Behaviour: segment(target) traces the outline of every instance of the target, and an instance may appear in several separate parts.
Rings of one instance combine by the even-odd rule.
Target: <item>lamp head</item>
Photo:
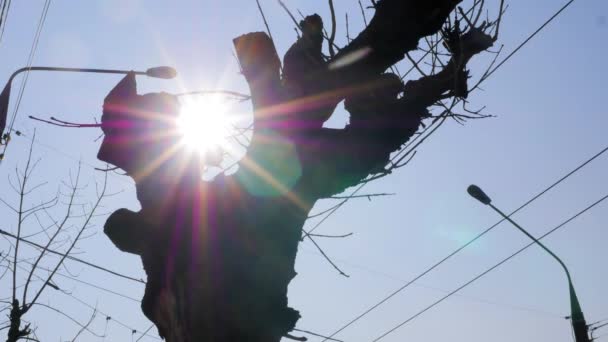
[[[482,189],[475,185],[471,185],[467,188],[467,192],[474,198],[486,205],[488,205],[491,203],[491,199],[484,193]]]
[[[158,66],[160,67],[155,67],[147,69],[146,71],[146,75],[150,77],[167,79],[171,79],[176,77],[177,76],[177,72],[174,68],[166,66]]]

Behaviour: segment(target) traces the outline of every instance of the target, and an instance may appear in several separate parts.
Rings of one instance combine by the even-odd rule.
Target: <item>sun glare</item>
[[[217,147],[222,147],[226,142],[230,129],[230,121],[227,114],[229,107],[223,98],[211,96],[205,96],[185,101],[182,105],[178,121],[178,129],[183,137],[183,141],[185,145],[194,150],[203,153],[208,152]]]

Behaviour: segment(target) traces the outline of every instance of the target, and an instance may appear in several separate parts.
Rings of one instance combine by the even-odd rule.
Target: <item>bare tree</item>
[[[15,220],[10,224],[11,220],[3,220],[3,224],[11,226],[0,230],[10,247],[8,251],[4,251],[0,263],[0,267],[4,269],[0,277],[11,276],[11,297],[0,299],[4,306],[0,312],[9,310],[8,321],[1,323],[0,330],[8,329],[6,342],[13,342],[24,340],[37,341],[35,324],[26,321],[26,314],[34,308],[49,310],[74,322],[79,327],[73,341],[85,330],[94,333],[88,328],[96,315],[96,309],[93,310],[88,321],[83,323],[48,303],[41,302],[41,297],[49,288],[59,291],[63,291],[54,281],[55,274],[62,268],[67,257],[74,253],[78,242],[87,237],[85,233],[92,227],[92,220],[98,213],[102,201],[106,194],[106,178],[97,190],[97,196],[92,204],[79,202],[80,193],[84,190],[80,177],[80,164],[74,175],[70,174],[69,181],[62,184],[55,196],[46,200],[37,201],[37,192],[47,183],[32,183],[39,160],[33,160],[32,152],[35,136],[32,140],[25,165],[22,169],[15,169],[15,179],[9,178],[9,183],[16,195],[16,205],[0,197],[0,202],[14,213]],[[23,252],[24,244],[34,248],[35,252]]]
[[[472,57],[492,47],[497,38],[503,2],[496,20],[480,20],[486,11],[483,0],[477,0],[468,11],[458,7],[460,0],[419,1],[409,0],[380,0],[371,2],[375,12],[359,35],[342,47],[335,44],[335,9],[331,0],[331,32],[326,34],[321,16],[314,14],[297,21],[290,12],[300,36],[280,61],[269,33],[251,32],[234,39],[236,54],[244,76],[249,85],[254,118],[251,142],[237,172],[231,175],[221,174],[209,182],[201,181],[201,171],[205,162],[179,146],[175,119],[180,106],[177,97],[165,93],[137,95],[134,73],[124,78],[105,98],[102,126],[105,137],[97,157],[125,170],[135,181],[141,212],[119,209],[108,218],[104,231],[119,249],[141,256],[148,278],[141,309],[155,323],[161,336],[170,341],[277,341],[290,334],[300,316],[297,310],[288,307],[287,290],[289,282],[295,277],[294,264],[300,239],[307,238],[317,245],[314,235],[301,229],[318,199],[330,198],[350,187],[358,186],[387,175],[407,163],[419,145],[450,117],[459,122],[486,116],[480,112],[466,109],[466,97],[479,83],[469,86],[467,64]],[[351,122],[343,129],[324,128],[323,124],[343,100]],[[421,77],[404,81],[409,72],[402,76],[395,65],[407,57]],[[323,54],[324,41],[329,48],[329,57]],[[455,113],[458,104],[462,104],[462,113]],[[423,55],[418,61],[410,52]],[[488,75],[487,70],[478,81],[483,81]],[[427,46],[416,51],[421,41]]]

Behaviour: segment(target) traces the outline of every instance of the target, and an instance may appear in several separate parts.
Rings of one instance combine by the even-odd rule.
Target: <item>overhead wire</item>
[[[114,295],[137,303],[141,303],[141,300],[125,294],[109,289],[108,288],[85,281],[71,275],[67,275],[57,271],[55,274],[67,279],[83,284],[88,286]],[[51,272],[51,270],[47,268],[38,265],[36,268],[38,268],[42,270]],[[33,266],[33,263],[23,260],[21,261]]]
[[[77,262],[110,274],[121,278],[136,282],[143,284],[147,284],[144,280],[140,279],[117,272],[110,269],[84,260],[67,254],[66,259],[68,259]],[[20,241],[40,249],[44,249],[44,246],[40,245],[36,243],[23,238],[19,238]],[[17,240],[17,236],[1,229],[0,230],[0,234],[10,237]],[[47,248],[46,251],[50,253],[55,255],[64,256],[64,253],[63,253]]]
[[[437,262],[393,292],[353,319],[329,336],[333,336],[342,331],[362,318],[417,281],[432,271],[452,257],[476,241],[506,220],[502,219],[497,222],[474,237]],[[511,216],[517,213],[535,201],[585,167],[599,157],[608,151],[608,146],[607,146],[591,157],[543,190],[531,198],[508,215]]]
[[[43,29],[51,2],[51,0],[45,0],[44,6],[41,15],[39,19],[38,24],[35,35],[34,40],[31,47],[27,62],[27,68],[31,67],[34,57],[36,53],[40,38],[42,30]],[[29,69],[22,80],[17,97],[17,101],[11,117],[10,123],[8,127],[8,132],[12,132],[15,122],[15,121],[25,89],[29,76]],[[3,154],[5,155],[9,144],[8,143],[3,146]]]
[[[530,242],[525,246],[493,266],[478,275],[433,303],[418,312],[399,324],[383,333],[378,337],[371,341],[373,342],[377,342],[416,318],[453,295],[460,291],[492,271],[499,267],[536,243],[537,242]],[[601,198],[577,213],[546,233],[536,239],[540,240],[548,236],[563,227],[589,210],[598,205],[608,198],[608,194]]]
[[[479,297],[466,295],[459,295],[457,296],[463,300],[484,304],[507,310],[526,312],[537,315],[555,318],[563,318],[562,315],[530,307],[515,305],[494,301]],[[387,273],[370,268],[370,267],[348,261],[337,259],[337,261],[348,266],[359,269],[369,274],[392,280],[398,282],[403,282],[404,278]],[[411,284],[426,290],[445,294],[451,292],[447,290],[426,284],[415,282]],[[312,254],[321,255],[303,248],[301,250]]]
[[[2,41],[3,37],[9,12],[10,12],[11,0],[4,0],[2,4],[2,7],[0,15],[0,44]]]
[[[115,322],[133,333],[139,332],[137,329],[117,319],[112,315],[104,312],[97,308],[97,306],[94,306],[77,297],[73,294],[65,291],[61,289],[58,285],[54,284],[53,288],[58,289],[60,293],[73,299],[83,305],[101,314],[106,317],[106,320],[110,320]],[[152,338],[157,340],[161,340],[157,336],[149,335],[147,334],[151,328],[149,328],[143,332],[140,338],[144,336]],[[55,273],[67,278],[81,282],[77,279],[73,277],[63,275],[59,273]],[[29,271],[25,267],[17,265],[17,267],[23,270]],[[34,276],[40,279],[40,280],[45,281],[45,279],[43,279],[34,273]],[[42,267],[38,266],[39,269],[49,271],[43,267]],[[133,299],[124,295],[120,295],[124,298]],[[116,293],[110,290],[103,289],[110,292],[116,294]],[[96,288],[101,289],[101,287],[95,286],[93,285]],[[84,282],[85,283],[91,286],[92,284]],[[31,265],[33,263],[25,262]]]
[[[81,163],[86,166],[89,167],[95,171],[100,171],[100,168],[87,161],[80,158],[75,157],[65,152],[54,146],[42,141],[37,137],[33,137],[34,144],[41,146],[51,151],[63,156],[76,162]],[[132,186],[135,184],[127,179],[127,178],[120,174],[111,172],[109,175],[120,181],[122,183],[127,186]],[[13,131],[18,132],[21,137],[27,137],[27,135],[17,130],[13,129]]]
[[[105,313],[94,306],[73,295],[74,294],[60,292],[69,297],[70,297],[83,305],[88,307],[91,309],[95,310],[105,316],[107,320],[115,322],[122,327],[127,329],[133,333],[131,334],[135,334],[139,332],[139,330],[114,318],[112,315]],[[140,338],[144,336],[152,338],[158,340],[162,339],[156,336],[150,335],[148,333],[154,325],[143,332]]]

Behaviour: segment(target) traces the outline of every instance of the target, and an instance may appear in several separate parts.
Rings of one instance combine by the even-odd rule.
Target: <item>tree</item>
[[[15,217],[13,228],[14,234],[0,228],[0,232],[9,242],[14,241],[8,251],[2,253],[0,261],[1,279],[10,274],[12,294],[7,300],[1,299],[3,306],[0,312],[8,310],[8,320],[0,325],[0,330],[7,329],[7,342],[15,342],[21,340],[38,341],[35,330],[35,324],[26,320],[26,314],[34,308],[45,308],[78,324],[78,329],[72,341],[76,339],[85,330],[97,335],[88,328],[96,315],[95,308],[87,322],[82,323],[51,304],[42,300],[43,293],[50,288],[57,291],[64,291],[56,284],[54,277],[63,266],[65,260],[75,253],[76,244],[87,236],[83,234],[92,227],[92,219],[97,215],[102,201],[106,195],[106,181],[97,189],[97,197],[92,204],[79,202],[79,195],[85,189],[80,180],[80,166],[74,175],[70,175],[69,182],[63,182],[64,188],[60,188],[54,197],[44,200],[36,200],[36,193],[45,183],[31,184],[38,162],[32,159],[34,135],[24,168],[15,170],[16,184],[9,177],[9,181],[17,197],[17,205],[0,197],[0,202],[13,212]],[[37,250],[35,254],[23,253],[23,243]],[[12,220],[7,220],[2,223],[9,225]],[[43,277],[40,272],[46,273]]]
[[[313,238],[301,230],[315,202],[342,192],[349,187],[386,175],[399,166],[406,156],[391,161],[391,154],[414,137],[425,119],[439,121],[451,116],[459,120],[480,116],[476,111],[464,116],[451,112],[457,102],[466,99],[468,92],[466,64],[473,56],[490,48],[496,40],[500,20],[479,23],[484,1],[477,2],[468,14],[458,7],[459,0],[425,2],[409,0],[382,0],[373,2],[375,14],[365,29],[347,45],[334,53],[333,34],[328,38],[331,56],[327,59],[322,55],[323,22],[318,15],[307,16],[298,25],[301,35],[281,61],[268,34],[260,32],[249,33],[234,39],[236,54],[250,89],[254,113],[254,129],[251,143],[238,171],[232,176],[220,175],[210,182],[201,181],[201,169],[205,162],[176,144],[176,120],[179,104],[175,96],[166,93],[137,95],[134,73],[126,76],[105,98],[101,129],[106,133],[97,158],[123,168],[135,181],[141,212],[119,209],[108,218],[104,230],[116,246],[123,251],[140,255],[148,277],[142,308],[145,315],[155,323],[161,336],[171,341],[278,341],[294,328],[300,313],[288,306],[287,286],[295,275],[294,264],[299,241],[302,237]],[[404,84],[398,75],[384,72],[417,48],[420,39],[437,34],[442,36],[448,60],[444,62],[436,44],[429,44],[434,63],[430,74]],[[342,130],[321,127],[343,100],[351,122]],[[434,118],[429,108],[440,105],[443,113]],[[452,98],[451,106],[441,102]]]

